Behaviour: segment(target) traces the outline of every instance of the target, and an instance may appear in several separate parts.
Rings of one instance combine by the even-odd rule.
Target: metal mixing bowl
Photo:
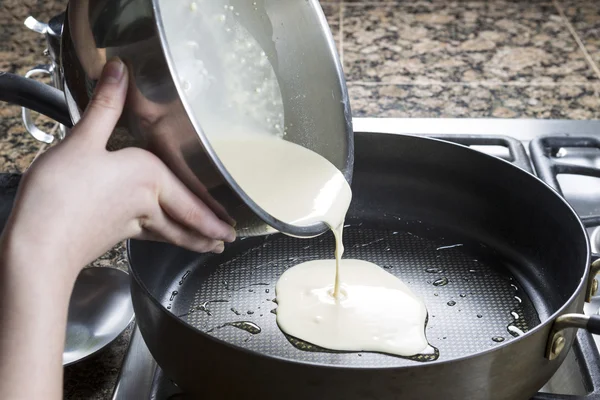
[[[229,216],[235,220],[238,236],[257,236],[277,230],[291,235],[308,237],[324,233],[328,228],[322,223],[306,226],[293,226],[273,217],[247,196],[228,172],[211,146],[211,140],[241,126],[255,125],[319,153],[341,170],[347,180],[351,181],[353,162],[353,137],[350,110],[344,76],[331,33],[318,0],[195,0],[108,0],[104,1],[70,0],[61,36],[60,71],[72,120],[76,123],[88,103],[96,82],[106,61],[116,55],[128,64],[131,81],[125,113],[120,121],[121,133],[111,142],[121,146],[129,143],[129,134],[141,145],[158,155],[188,187],[225,219]],[[254,84],[258,76],[271,83],[265,89]],[[264,60],[252,59],[253,54],[261,54]],[[240,46],[240,36],[249,47]],[[225,40],[225,34],[239,37]],[[201,80],[203,71],[210,79]],[[239,59],[239,63],[231,62],[231,57]]]

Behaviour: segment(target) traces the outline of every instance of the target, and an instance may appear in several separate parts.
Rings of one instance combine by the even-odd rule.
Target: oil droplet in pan
[[[214,332],[216,330],[224,328],[229,326],[237,328],[243,330],[252,334],[258,334],[262,331],[260,327],[253,322],[245,321],[236,321],[234,322],[226,323],[206,331],[208,333]]]
[[[513,325],[509,325],[507,328],[507,330],[513,337],[517,337],[521,336],[525,334],[522,330],[517,327]]]
[[[434,281],[433,284],[435,286],[443,286],[447,285],[449,281],[448,280],[446,277],[442,277],[444,278],[440,278]]]
[[[179,286],[183,285],[184,282],[190,274],[192,272],[188,270],[188,271],[184,272],[186,273],[184,274],[179,282]]]
[[[464,245],[462,244],[452,244],[454,245],[441,246],[436,248],[436,250],[443,250],[450,249],[458,247],[462,247]]]
[[[500,336],[491,337],[493,338],[491,339],[495,342],[500,343],[504,341],[505,339],[504,337]]]
[[[237,322],[232,322],[227,324],[227,325],[235,327],[239,329],[241,329],[248,332],[252,334],[257,334],[261,332],[261,328],[259,326],[252,322],[246,321],[239,321]]]

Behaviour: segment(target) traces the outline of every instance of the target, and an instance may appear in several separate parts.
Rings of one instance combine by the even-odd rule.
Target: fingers
[[[210,252],[217,253],[221,253],[225,250],[223,241],[208,238],[203,236],[197,232],[187,228],[174,221],[167,215],[161,211],[159,211],[143,224],[144,231],[138,238],[146,240],[164,241],[194,251],[202,253]]]
[[[81,120],[77,125],[78,136],[87,136],[96,140],[106,143],[119,119],[123,109],[126,97],[128,76],[125,64],[119,58],[113,58],[105,65],[91,101],[88,106],[84,115]]]
[[[213,198],[211,194],[205,189],[205,190],[199,193],[196,193],[201,200],[216,214],[216,216],[229,225],[235,227],[237,222],[229,215],[224,206],[221,205],[217,200]]]
[[[236,236],[235,231],[232,226],[219,219],[212,210],[188,189],[169,171],[165,171],[160,187],[159,198],[159,202],[162,209],[175,221],[190,229],[195,231],[208,238],[229,242],[233,242]]]

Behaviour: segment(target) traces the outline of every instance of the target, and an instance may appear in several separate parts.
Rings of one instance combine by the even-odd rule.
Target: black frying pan
[[[280,235],[236,241],[221,255],[199,255],[165,244],[131,241],[129,247],[132,276],[132,295],[138,323],[148,347],[164,372],[186,391],[206,399],[234,398],[425,399],[528,399],[554,374],[571,346],[576,329],[552,331],[556,317],[568,313],[581,313],[588,283],[590,255],[584,227],[570,206],[554,191],[533,176],[507,162],[452,143],[420,137],[360,133],[356,135],[355,172],[352,201],[345,237],[346,257],[372,261],[403,279],[427,303],[429,318],[426,331],[429,342],[439,350],[439,356],[405,358],[373,353],[348,353],[327,351],[282,334],[275,322],[274,284],[285,269],[308,259],[333,257],[333,240],[330,234],[305,241]],[[598,317],[586,322],[589,330],[597,332]],[[569,318],[562,317],[560,326],[569,326]],[[556,337],[565,346],[560,352]]]

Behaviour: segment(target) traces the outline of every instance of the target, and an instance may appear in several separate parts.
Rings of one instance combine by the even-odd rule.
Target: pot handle
[[[576,328],[584,329],[593,334],[600,335],[600,315],[588,315],[576,313],[570,313],[557,317],[552,326],[548,341],[546,347],[546,357],[550,360],[557,358],[565,346],[566,342],[563,331],[568,328]],[[596,278],[597,274],[600,273],[600,257],[594,255],[595,259],[591,265],[586,292],[585,301],[589,303],[598,291],[598,281]]]
[[[15,74],[4,72],[0,72],[0,101],[11,103],[27,108],[45,115],[68,127],[72,127],[72,123],[68,109],[66,100],[63,92],[51,86]]]
[[[593,315],[589,317],[586,328],[590,333],[597,335],[600,335],[600,315]]]
[[[598,281],[596,277],[600,272],[600,257],[595,256],[596,259],[592,262],[590,269],[589,279],[588,286],[586,290],[586,294],[585,301],[590,302],[592,297],[595,296],[598,291],[598,285],[599,287]]]
[[[546,348],[546,356],[549,360],[553,360],[561,353],[565,346],[566,340],[563,334],[563,330],[570,328],[579,328],[584,329],[593,334],[600,335],[600,315],[594,315],[590,316],[584,314],[573,313],[569,314],[565,314],[560,316],[554,321]]]

